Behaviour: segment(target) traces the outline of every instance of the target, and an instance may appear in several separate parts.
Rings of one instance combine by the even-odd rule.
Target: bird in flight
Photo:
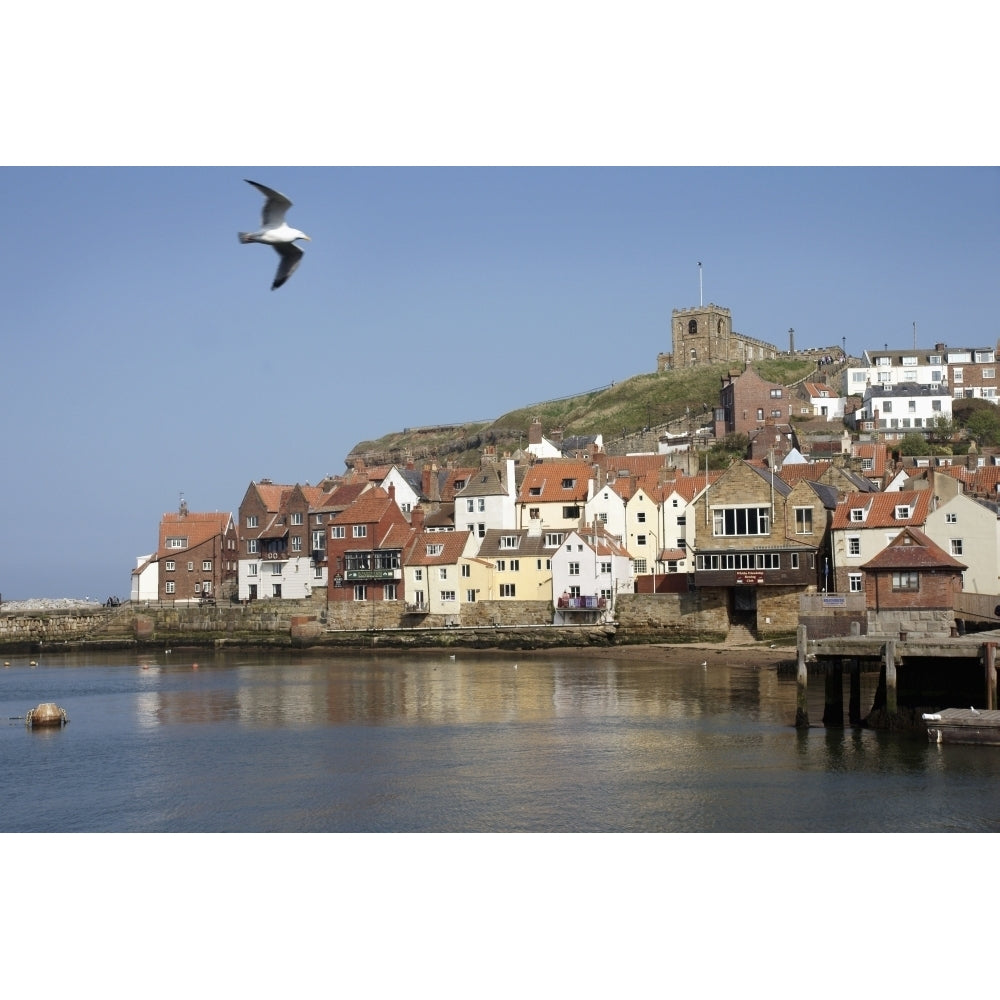
[[[299,230],[291,227],[285,221],[285,214],[293,204],[287,197],[262,184],[249,180],[245,181],[261,192],[266,199],[262,212],[261,227],[257,232],[238,232],[239,240],[242,244],[253,243],[260,243],[272,245],[281,258],[271,289],[275,290],[285,283],[300,263],[304,251],[295,245],[295,241],[302,239],[309,241],[310,237]]]

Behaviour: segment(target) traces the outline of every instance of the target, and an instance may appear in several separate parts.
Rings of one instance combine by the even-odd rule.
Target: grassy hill
[[[620,435],[636,433],[647,427],[662,428],[679,421],[672,429],[676,431],[687,427],[689,414],[695,428],[707,423],[717,402],[721,379],[732,366],[724,364],[640,375],[578,395],[547,400],[513,410],[491,422],[408,428],[357,444],[345,461],[350,465],[361,456],[367,464],[403,463],[409,458],[417,462],[431,457],[460,464],[477,464],[483,445],[495,445],[499,454],[526,446],[529,426],[537,416],[546,434],[560,428],[565,436],[603,434],[605,439]],[[762,378],[789,385],[808,375],[815,367],[808,357],[783,357],[754,365]]]

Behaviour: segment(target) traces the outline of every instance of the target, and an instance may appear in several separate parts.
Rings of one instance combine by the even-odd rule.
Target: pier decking
[[[859,673],[863,667],[880,670],[879,693],[867,719],[890,725],[904,717],[898,698],[898,670],[907,670],[907,707],[943,710],[957,702],[952,689],[957,683],[965,696],[960,703],[968,703],[969,696],[980,712],[995,712],[997,708],[997,649],[1000,642],[1000,629],[950,637],[901,634],[889,635],[854,635],[808,641],[805,626],[800,625],[797,644],[799,697],[796,715],[796,726],[809,726],[806,696],[807,662],[821,663],[828,679],[823,722],[829,725],[843,725],[842,675],[845,668],[850,672],[850,723],[861,724]]]
[[[952,708],[936,713],[922,715],[927,725],[928,738],[931,742],[987,745],[1000,746],[1000,711],[977,710],[973,708],[965,709],[956,709]]]

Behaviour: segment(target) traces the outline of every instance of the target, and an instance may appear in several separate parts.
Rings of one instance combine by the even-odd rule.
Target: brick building
[[[730,433],[744,433],[751,435],[768,424],[787,424],[792,414],[795,401],[793,393],[782,384],[765,381],[751,366],[740,372],[731,372],[722,377],[718,405],[715,410],[715,437],[720,438]]]
[[[164,514],[159,525],[159,542],[156,557],[159,564],[158,583],[159,600],[188,602],[228,595],[228,585],[234,585],[237,577],[238,544],[235,524],[231,513],[189,511],[186,502],[181,501],[178,512]]]
[[[932,635],[950,636],[953,624],[955,595],[962,589],[962,574],[967,566],[950,556],[919,529],[906,526],[888,546],[860,568],[864,573],[866,602],[868,610],[868,634],[916,633],[923,636]]]

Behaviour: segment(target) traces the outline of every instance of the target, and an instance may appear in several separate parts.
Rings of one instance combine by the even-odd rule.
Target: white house
[[[555,624],[606,620],[612,616],[617,594],[634,592],[634,578],[631,559],[628,552],[598,524],[584,527],[568,532],[559,546],[552,554],[552,581]]]
[[[471,475],[463,488],[456,492],[454,503],[454,522],[456,531],[469,531],[481,539],[491,529],[513,529],[516,525],[516,504],[517,492],[514,460],[508,457],[502,465],[484,463],[478,472]]]
[[[844,418],[846,398],[840,395],[830,386],[824,383],[804,382],[801,388],[804,395],[808,400],[814,417],[827,419],[827,421],[840,420]]]
[[[156,553],[137,557],[137,564],[131,575],[130,600],[134,602],[141,601],[157,601],[159,591],[159,563],[156,557]]]
[[[968,567],[963,574],[963,590],[968,593],[985,594],[1000,594],[1000,508],[996,502],[971,498],[963,493],[959,493],[941,504],[933,504],[923,529],[926,535],[945,551]]]
[[[952,414],[952,398],[944,388],[910,384],[899,384],[888,386],[869,386],[865,392],[862,407],[855,412],[855,420],[859,429],[883,432],[886,437],[902,437],[909,433],[918,433],[926,435],[933,431],[939,419],[951,420]]]

